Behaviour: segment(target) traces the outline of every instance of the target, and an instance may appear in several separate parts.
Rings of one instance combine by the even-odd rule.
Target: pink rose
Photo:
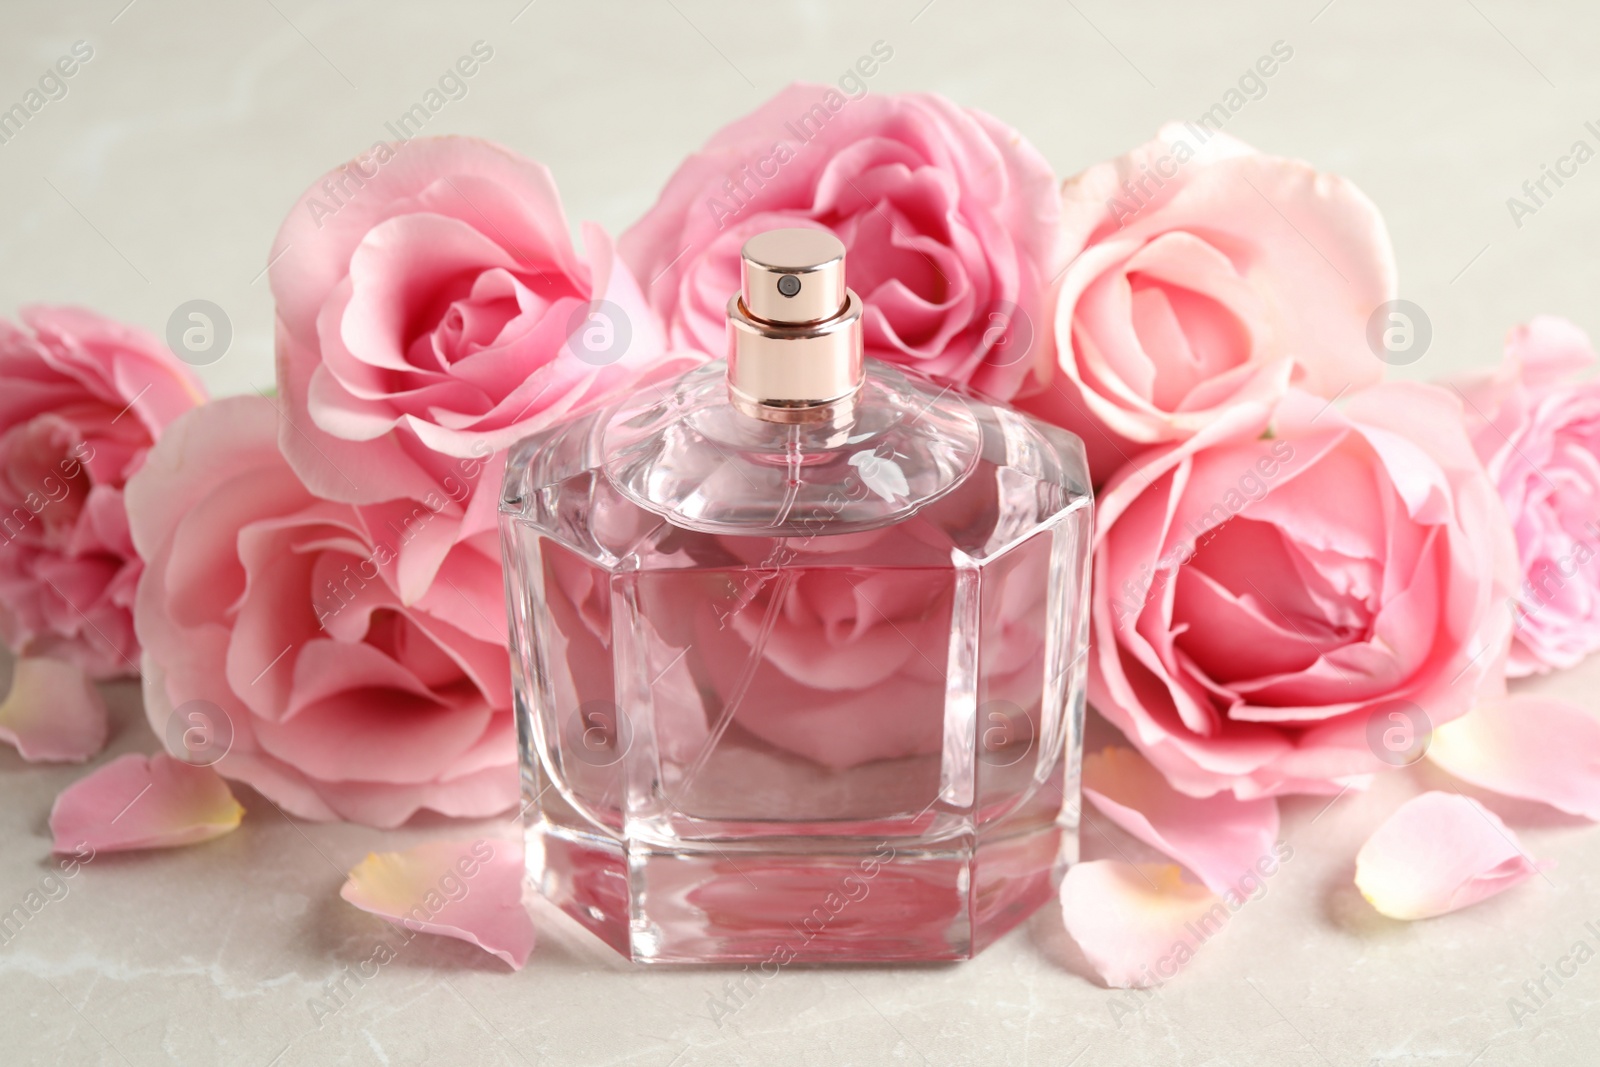
[[[1390,729],[1414,731],[1415,756],[1428,729],[1463,715],[1477,698],[1502,688],[1509,624],[1504,600],[1517,581],[1515,550],[1505,511],[1470,446],[1459,405],[1448,391],[1427,385],[1391,383],[1354,394],[1342,411],[1299,391],[1290,392],[1266,436],[1253,410],[1239,408],[1183,443],[1154,449],[1115,475],[1098,501],[1089,698],[1180,790],[1199,797],[1230,789],[1241,798],[1297,792],[1331,792],[1406,755]]]
[[[137,628],[144,650],[145,703],[151,724],[176,752],[198,739],[204,759],[298,816],[395,826],[423,807],[452,816],[485,817],[510,807],[517,797],[516,752],[498,563],[463,545],[443,555],[435,581],[416,599],[401,597],[396,576],[397,547],[406,530],[372,523],[359,508],[319,499],[301,482],[278,449],[279,418],[272,401],[235,396],[208,404],[175,423],[127,489],[133,538],[147,566],[138,587]]]
[[[704,664],[709,684],[722,706],[745,685],[762,697],[741,710],[740,725],[761,740],[829,767],[846,768],[871,761],[939,752],[943,739],[944,657],[952,624],[952,584],[931,576],[916,584],[893,572],[865,573],[813,567],[798,574],[756,570],[735,587],[714,590],[711,611],[697,611],[683,639]],[[873,531],[841,537],[811,539],[806,549],[816,553],[870,551],[873,543],[896,532]],[[750,567],[771,566],[760,557],[761,541],[747,547],[732,537],[723,540],[731,555],[746,556]],[[762,650],[752,679],[741,677],[757,648]]]
[[[602,230],[586,225],[587,260],[574,251],[554,182],[545,168],[484,141],[454,137],[385,145],[337,169],[305,193],[284,223],[272,252],[271,283],[277,303],[279,383],[287,405],[280,442],[291,465],[317,496],[375,508],[366,517],[371,523],[403,522],[422,501],[438,516],[427,535],[402,547],[402,586],[408,603],[425,591],[440,557],[455,543],[473,541],[487,557],[499,558],[494,532],[500,453],[515,441],[629,385],[663,356],[659,327]],[[493,454],[495,461],[463,496],[455,491],[459,465]]]
[[[846,96],[830,86],[792,84],[756,111],[723,129],[677,169],[655,206],[619,241],[622,253],[646,287],[675,344],[723,354],[727,301],[740,287],[740,248],[751,235],[781,226],[831,229],[848,248],[849,284],[865,301],[865,354],[1009,399],[1039,374],[1049,357],[1042,316],[1044,292],[1055,270],[1059,212],[1052,171],[1040,154],[1009,126],[932,94]]]
[[[1505,360],[1497,370],[1469,378],[1457,386],[1468,403],[1468,423],[1474,443],[1512,518],[1523,576],[1517,592],[1516,625],[1507,672],[1519,676],[1573,666],[1600,646],[1600,572],[1592,562],[1600,551],[1600,381],[1571,382],[1575,373],[1592,370],[1598,360],[1586,334],[1569,321],[1542,316],[1514,329],[1507,338]]]
[[[1058,366],[1046,392],[1022,402],[1022,406],[1081,435],[1098,484],[1143,446],[1186,439],[1233,405],[1271,407],[1291,384],[1322,397],[1378,381],[1383,367],[1364,340],[1368,318],[1395,293],[1395,269],[1388,235],[1375,205],[1343,178],[1319,174],[1305,163],[1263,155],[1225,134],[1173,123],[1154,140],[1116,160],[1094,166],[1063,185],[1064,256],[1070,257],[1055,294],[1054,351]]]
[[[0,583],[0,633],[15,653],[69,659],[97,678],[137,673],[138,650],[131,613],[140,564],[129,536],[122,489],[166,424],[205,398],[196,377],[151,334],[77,308],[32,307],[22,312],[23,328],[0,319]]]

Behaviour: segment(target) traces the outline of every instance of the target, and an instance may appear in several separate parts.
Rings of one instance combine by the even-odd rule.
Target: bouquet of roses
[[[51,817],[58,851],[185,845],[230,831],[243,815],[224,779],[244,783],[289,815],[395,827],[421,810],[477,818],[514,810],[519,787],[494,504],[506,450],[517,439],[723,346],[723,310],[747,237],[777,227],[825,227],[844,241],[865,306],[866,354],[1004,399],[1082,436],[1099,496],[1089,659],[1090,701],[1114,739],[1085,758],[1083,793],[1096,813],[1172,862],[1090,859],[1071,868],[1061,889],[1066,926],[1108,984],[1143,985],[1175,974],[1209,918],[1239,907],[1293,850],[1279,835],[1278,797],[1341,795],[1426,758],[1442,786],[1400,805],[1356,856],[1356,885],[1386,915],[1413,920],[1473,904],[1540,869],[1496,815],[1450,782],[1600,819],[1600,720],[1581,708],[1507,691],[1506,678],[1572,666],[1600,646],[1600,386],[1581,379],[1597,358],[1580,329],[1546,317],[1512,329],[1497,370],[1440,385],[1383,380],[1386,364],[1413,361],[1428,344],[1426,316],[1397,296],[1393,253],[1378,209],[1348,182],[1189,123],[1060,184],[1041,155],[1004,123],[931,94],[884,95],[797,84],[717,134],[673,174],[656,205],[616,241],[592,224],[575,245],[549,172],[485,141],[447,137],[384,145],[316,181],[291,210],[268,257],[277,315],[277,395],[206,400],[187,367],[148,334],[77,309],[35,308],[0,330],[1,631],[19,658],[0,731],[27,759],[88,760],[106,743],[106,712],[90,680],[137,674],[161,754],[115,759],[64,791]],[[411,926],[469,937],[519,967],[532,945],[515,849],[475,843],[372,857],[352,873],[345,896]],[[469,900],[412,908],[417,890],[468,864],[495,872]],[[577,343],[602,305],[616,334]]]

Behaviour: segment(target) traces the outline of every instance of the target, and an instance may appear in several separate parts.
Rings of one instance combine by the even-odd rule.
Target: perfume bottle
[[[500,504],[524,789],[529,877],[544,896],[624,955],[643,962],[758,963],[764,972],[792,961],[944,960],[970,957],[1038,908],[1076,854],[1091,500],[1081,443],[1069,433],[977,396],[862,356],[862,300],[845,285],[845,247],[827,231],[788,228],[753,236],[743,248],[742,289],[728,301],[728,355],[527,439],[511,450]]]

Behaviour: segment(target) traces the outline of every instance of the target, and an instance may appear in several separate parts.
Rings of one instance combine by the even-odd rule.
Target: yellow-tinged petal
[[[373,853],[351,870],[340,895],[355,906],[409,929],[462,939],[498,956],[515,969],[521,968],[535,944],[533,923],[521,901],[525,867],[521,842],[481,838],[471,841],[435,841],[401,852]]]
[[[81,762],[100,752],[106,742],[109,728],[106,704],[90,678],[78,665],[64,660],[28,656],[15,662],[11,689],[0,709],[0,739],[13,744],[26,761]]]
[[[1510,830],[1479,802],[1459,794],[1434,791],[1414,797],[1395,811],[1371,836],[1357,855],[1355,883],[1365,898],[1382,914],[1405,921],[1432,917],[1474,904],[1524,881],[1544,868],[1525,854]]]
[[[1175,976],[1203,943],[1217,934],[1232,916],[1230,908],[1203,886],[1184,881],[1179,867],[1169,864],[1130,864],[1115,860],[1097,860],[1076,864],[1068,872],[1061,886],[1063,917],[1067,929],[1106,984],[1120,989],[1154,986]]]
[[[1085,798],[1120,828],[1187,867],[1214,892],[1225,893],[1230,889],[1250,895],[1244,884],[1256,885],[1268,862],[1275,868],[1274,843],[1280,826],[1276,799],[1240,800],[1226,792],[1207,797],[1193,797],[1175,790],[1159,770],[1131,748],[1109,746],[1083,760],[1083,790]]]

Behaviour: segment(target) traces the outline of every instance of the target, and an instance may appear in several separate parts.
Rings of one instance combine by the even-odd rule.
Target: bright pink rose
[[[167,424],[205,398],[197,379],[154,336],[81,309],[34,307],[22,311],[23,328],[0,319],[0,581],[0,633],[15,653],[69,659],[97,678],[137,673],[138,650],[131,613],[140,564],[130,541],[122,488]]]
[[[1322,397],[1378,381],[1383,367],[1365,341],[1368,317],[1395,293],[1395,267],[1386,228],[1375,206],[1345,179],[1318,173],[1305,163],[1263,155],[1225,134],[1174,123],[1150,142],[1116,160],[1093,166],[1063,185],[1064,256],[1070,258],[1054,296],[1055,373],[1045,392],[1021,405],[1083,437],[1097,484],[1145,445],[1184,440],[1233,405],[1271,406],[1293,385]]]
[[[675,344],[723,354],[727,301],[740,287],[740,249],[749,236],[778,227],[830,228],[848,247],[848,283],[865,301],[865,353],[1008,399],[1037,377],[1049,358],[1042,301],[1056,264],[1059,207],[1050,165],[1015,131],[990,117],[931,94],[846,96],[830,86],[796,84],[721,131],[677,169],[655,206],[620,239],[620,250],[646,287]]]
[[[555,187],[546,168],[481,140],[451,137],[384,146],[337,169],[305,193],[284,223],[272,252],[271,283],[277,303],[279,384],[287,406],[280,439],[289,463],[318,497],[375,507],[366,518],[377,525],[402,521],[416,501],[440,504],[428,535],[401,548],[404,596],[409,603],[427,589],[438,560],[454,543],[486,537],[481,550],[497,555],[493,538],[500,455],[509,444],[635,382],[642,368],[656,368],[663,354],[659,326],[602,230],[586,225],[587,260],[575,252]],[[458,501],[458,466],[494,454],[495,461]]]
[[[1505,361],[1495,370],[1458,383],[1468,405],[1468,424],[1474,443],[1512,518],[1523,574],[1517,596],[1516,627],[1507,672],[1517,676],[1573,666],[1600,646],[1600,569],[1593,562],[1600,553],[1600,381],[1571,381],[1575,374],[1592,370],[1598,360],[1586,334],[1572,323],[1553,317],[1539,317],[1513,330],[1507,338]]]
[[[1389,730],[1415,730],[1416,756],[1428,729],[1464,715],[1475,699],[1501,689],[1510,624],[1504,601],[1517,582],[1515,549],[1504,509],[1474,454],[1454,395],[1431,385],[1391,383],[1355,393],[1342,411],[1298,390],[1290,392],[1267,434],[1251,409],[1236,409],[1185,442],[1152,450],[1115,475],[1098,501],[1089,698],[1181,790],[1197,797],[1231,789],[1240,799],[1295,792],[1331,792],[1404,756]]]
[[[132,535],[147,566],[138,588],[137,627],[144,650],[144,702],[152,725],[173,749],[187,748],[191,728],[220,772],[249,784],[297,816],[395,826],[423,807],[453,816],[484,817],[504,810],[517,799],[516,753],[498,562],[462,545],[445,555],[428,590],[409,602],[398,591],[395,556],[406,529],[371,524],[359,508],[319,499],[302,483],[278,450],[278,411],[263,397],[233,397],[206,405],[175,423],[127,488]]]

